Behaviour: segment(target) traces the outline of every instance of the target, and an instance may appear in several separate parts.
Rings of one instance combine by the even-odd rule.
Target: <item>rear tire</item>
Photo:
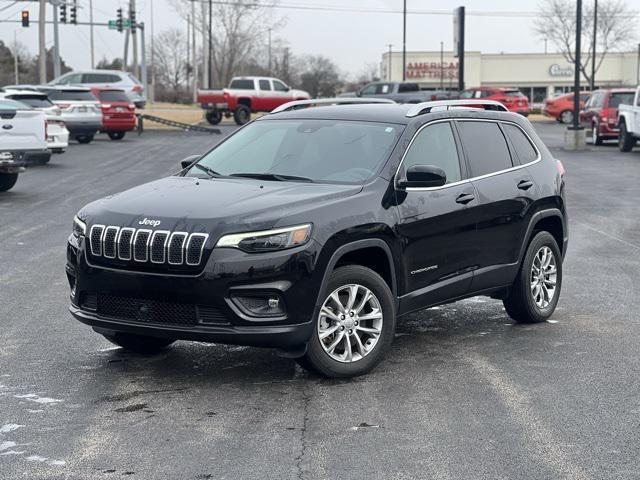
[[[121,140],[125,137],[125,133],[127,133],[122,131],[119,131],[115,132],[108,132],[108,135],[111,140],[117,141]]]
[[[233,114],[235,122],[239,125],[243,125],[249,122],[251,118],[251,109],[247,106],[243,104],[238,104]]]
[[[88,144],[92,142],[94,138],[94,135],[80,135],[76,137],[76,140],[81,144]]]
[[[571,124],[573,121],[573,112],[570,110],[565,110],[560,113],[559,118],[560,122],[564,124]]]
[[[0,173],[0,192],[8,191],[16,184],[18,177],[18,173]]]
[[[112,343],[123,348],[127,351],[143,354],[153,354],[161,352],[174,342],[174,340],[126,333],[122,332],[115,332],[111,334],[103,334],[104,337]]]
[[[220,123],[222,120],[222,114],[223,113],[218,110],[207,110],[205,114],[205,117],[208,123],[212,125],[216,125]]]
[[[625,121],[620,123],[619,140],[619,148],[621,152],[630,152],[633,148],[636,142],[632,135],[628,132]]]
[[[554,312],[558,302],[562,283],[562,257],[555,238],[548,232],[544,231],[536,234],[531,241],[524,256],[520,269],[507,297],[503,301],[505,309],[510,317],[517,323],[538,323],[547,320]]]
[[[395,306],[391,290],[382,277],[372,270],[362,266],[348,265],[337,269],[331,273],[320,313],[314,320],[314,327],[305,355],[297,360],[300,365],[325,377],[352,377],[365,374],[374,368],[383,359],[393,340],[395,329]]]

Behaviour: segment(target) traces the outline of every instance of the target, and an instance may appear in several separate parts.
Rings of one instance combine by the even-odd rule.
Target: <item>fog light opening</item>
[[[232,294],[231,299],[236,306],[246,315],[254,317],[279,317],[285,314],[284,302],[280,295],[276,293],[251,293],[242,294]]]

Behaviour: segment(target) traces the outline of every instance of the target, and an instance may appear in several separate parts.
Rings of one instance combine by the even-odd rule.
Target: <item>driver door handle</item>
[[[474,200],[475,196],[473,194],[465,193],[464,193],[459,195],[456,199],[456,203],[462,204],[465,205]]]
[[[522,180],[517,184],[517,188],[521,189],[522,190],[527,190],[533,186],[533,183],[529,180]]]

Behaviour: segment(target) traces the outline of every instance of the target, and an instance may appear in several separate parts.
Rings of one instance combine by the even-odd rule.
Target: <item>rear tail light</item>
[[[431,101],[435,101],[437,100],[437,96],[434,94],[435,95],[431,95]]]
[[[131,110],[135,110],[135,104],[132,103],[128,105],[128,108]]]
[[[65,104],[62,103],[58,104],[58,106],[60,109],[67,109],[71,107],[71,105],[69,104]]]
[[[103,104],[101,105],[102,109],[109,109],[111,108],[111,104]]]
[[[143,87],[140,85],[135,85],[134,87],[133,85],[132,91],[136,93],[142,93],[143,91]]]
[[[561,161],[560,160],[556,160],[556,164],[559,175],[563,178],[565,174],[566,171]]]

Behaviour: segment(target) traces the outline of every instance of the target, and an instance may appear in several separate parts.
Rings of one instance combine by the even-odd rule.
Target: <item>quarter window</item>
[[[503,127],[513,146],[517,154],[521,164],[526,164],[534,161],[539,157],[537,152],[529,140],[520,128],[514,125],[504,124]]]
[[[504,170],[513,167],[513,165],[505,137],[502,133],[498,124],[494,122],[463,121],[459,123],[459,129],[461,138],[470,166],[472,178]]]
[[[404,161],[404,170],[414,165],[432,165],[441,168],[446,174],[446,182],[450,183],[462,180],[459,159],[456,144],[451,125],[447,122],[443,122],[428,126],[418,133],[407,152]]]

